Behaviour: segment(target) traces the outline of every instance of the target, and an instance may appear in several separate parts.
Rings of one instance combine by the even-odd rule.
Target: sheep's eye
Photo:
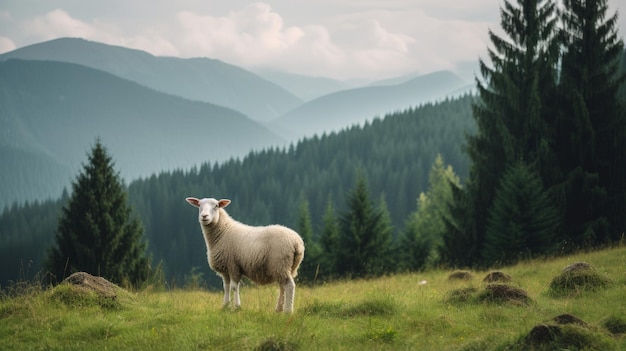
[[[215,208],[219,208],[219,204],[217,204],[216,203]]]

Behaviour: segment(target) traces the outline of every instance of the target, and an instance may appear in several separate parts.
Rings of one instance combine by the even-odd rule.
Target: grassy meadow
[[[324,350],[626,350],[626,245],[616,248],[547,260],[534,260],[498,269],[512,277],[510,282],[500,284],[522,291],[527,295],[510,300],[492,298],[483,279],[490,271],[471,271],[471,279],[449,279],[452,271],[438,270],[363,280],[342,281],[308,287],[300,285],[296,291],[296,312],[290,316],[273,313],[277,287],[248,284],[241,287],[242,309],[221,309],[222,293],[205,291],[119,291],[116,300],[102,298],[94,293],[79,293],[67,284],[43,290],[31,284],[6,292],[0,300],[0,350]],[[565,292],[550,289],[551,282],[566,266],[579,261],[590,263],[605,285],[587,289],[580,284]],[[555,324],[554,317],[567,314],[570,324]]]

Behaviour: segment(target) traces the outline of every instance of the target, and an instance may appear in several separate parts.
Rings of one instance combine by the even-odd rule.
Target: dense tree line
[[[438,153],[464,178],[469,163],[462,152],[463,135],[474,132],[474,123],[471,118],[471,96],[424,105],[378,118],[361,126],[354,126],[343,131],[305,139],[287,148],[256,151],[241,159],[235,159],[219,164],[204,164],[197,168],[164,172],[132,182],[128,187],[129,201],[144,225],[150,255],[154,263],[162,262],[168,281],[181,285],[200,276],[214,284],[220,283],[208,269],[204,245],[195,216],[183,200],[190,195],[233,199],[229,211],[236,219],[252,224],[281,223],[296,228],[302,227],[302,212],[306,210],[310,223],[310,240],[323,251],[324,244],[335,247],[340,228],[338,216],[349,208],[347,194],[355,187],[356,175],[361,172],[374,209],[384,202],[393,240],[401,233],[408,215],[415,210],[417,197],[428,188],[430,170]],[[21,215],[21,206],[15,206],[0,217],[0,227],[7,228],[2,237],[2,250],[13,251],[15,259],[26,257],[40,262],[43,250],[33,251],[28,248],[33,242],[52,244],[58,217],[67,199],[38,205],[32,210],[51,213],[50,220],[36,224],[32,222],[14,223]],[[317,268],[320,280],[334,275],[328,269],[335,266],[306,261],[301,274],[304,279],[315,274]],[[15,279],[17,274],[8,269],[2,280]],[[34,232],[30,229],[36,225],[46,229]],[[307,257],[316,257],[314,250],[307,250]],[[37,237],[23,236],[24,232],[37,233]],[[15,267],[16,263],[7,262],[7,267]],[[19,250],[14,250],[21,243],[26,244]],[[207,148],[207,159],[212,158]],[[352,272],[355,276],[363,273]]]
[[[467,143],[468,154],[472,162],[468,181],[463,189],[457,186],[441,253],[446,262],[454,266],[492,265],[496,263],[509,263],[521,258],[608,244],[620,240],[626,228],[626,167],[626,113],[618,94],[625,76],[618,71],[624,43],[617,38],[616,15],[606,18],[607,0],[582,1],[578,0],[564,0],[562,11],[557,11],[557,2],[549,0],[505,1],[501,13],[501,25],[505,37],[490,32],[492,46],[489,50],[491,65],[481,60],[482,79],[477,79],[479,97],[473,106],[473,115],[477,123],[478,133],[469,137]]]

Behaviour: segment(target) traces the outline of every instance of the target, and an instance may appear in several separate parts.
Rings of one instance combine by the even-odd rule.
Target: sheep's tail
[[[292,278],[295,278],[298,274],[298,269],[304,257],[304,245],[297,243],[294,246],[294,253],[292,267]]]

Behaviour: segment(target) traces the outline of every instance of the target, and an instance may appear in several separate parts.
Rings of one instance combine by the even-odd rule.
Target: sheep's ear
[[[200,200],[194,197],[187,197],[186,200],[188,203],[195,207],[199,207],[199,204]]]
[[[222,199],[218,201],[218,204],[220,208],[223,208],[228,206],[231,202],[231,200],[226,199]]]

